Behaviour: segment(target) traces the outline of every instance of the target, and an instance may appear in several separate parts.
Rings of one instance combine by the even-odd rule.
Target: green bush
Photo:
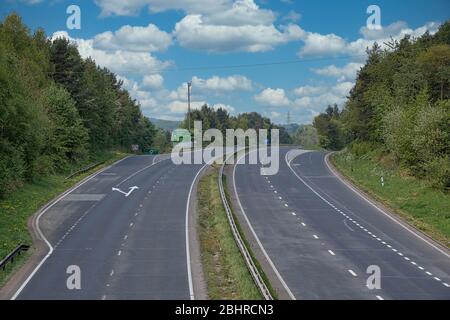
[[[0,154],[2,155],[0,158],[0,197],[5,194],[15,189],[16,186],[20,184],[20,183],[25,171],[25,166],[21,150],[3,140],[0,139]]]
[[[440,157],[432,160],[426,163],[425,163],[423,167],[426,175],[432,186],[437,188],[442,189],[450,188],[450,159],[447,155],[443,157]]]
[[[373,144],[369,142],[365,141],[356,141],[351,144],[349,149],[352,154],[356,157],[359,158],[371,152],[374,148]]]

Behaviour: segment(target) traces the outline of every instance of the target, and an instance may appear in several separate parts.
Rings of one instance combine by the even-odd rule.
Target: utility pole
[[[188,96],[188,124],[189,132],[191,132],[191,116],[190,101],[191,91],[192,83],[190,80],[187,84]]]

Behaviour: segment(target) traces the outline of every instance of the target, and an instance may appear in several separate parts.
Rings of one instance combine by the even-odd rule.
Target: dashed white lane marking
[[[319,239],[319,237],[318,236],[314,234],[313,236],[315,239]]]
[[[381,296],[377,295],[376,294],[376,298],[379,300],[384,300]]]
[[[101,299],[102,300],[106,300],[106,295],[103,295]]]
[[[357,275],[353,270],[349,269],[348,271],[352,276],[357,277]]]
[[[114,275],[114,271],[113,269],[110,273],[110,276],[113,276]]]
[[[296,216],[296,213],[294,212],[291,213],[293,214],[291,215]]]
[[[119,257],[121,255],[122,251],[120,249],[117,254]]]
[[[278,193],[275,189],[274,192],[276,195]]]
[[[282,197],[281,196],[277,197],[280,199],[278,200],[282,200]]]
[[[302,222],[303,223],[301,223],[304,228],[306,226],[306,224]]]
[[[293,169],[291,169],[298,178],[309,188],[320,198],[337,212],[356,225],[362,230],[385,246],[393,251],[403,258],[404,260],[408,261],[422,271],[423,271],[430,276],[434,275],[430,272],[425,270],[425,268],[418,265],[408,257],[398,250],[385,242],[381,238],[374,234],[366,228],[350,217],[344,212],[338,208],[336,206],[319,194],[301,179]],[[434,279],[441,282],[442,280],[435,276]],[[351,270],[348,271],[355,276],[357,275]],[[286,161],[289,167],[290,163],[286,157]],[[448,284],[443,282],[446,287],[450,287]],[[318,237],[314,234],[314,238],[318,239]],[[378,299],[381,296],[377,296]],[[284,205],[287,207],[287,204]]]
[[[288,207],[288,204],[284,204],[285,207]]]
[[[335,254],[332,250],[328,250],[328,251],[331,255],[335,256]]]
[[[128,226],[133,227],[134,223],[130,223],[130,225]]]
[[[443,285],[447,287],[450,287],[450,285],[444,282]]]
[[[127,240],[128,236],[129,235],[125,235],[123,239],[126,240]]]

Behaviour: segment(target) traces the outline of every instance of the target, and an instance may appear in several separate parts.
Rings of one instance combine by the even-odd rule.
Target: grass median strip
[[[102,156],[107,158],[106,162],[97,167],[93,168],[89,171],[66,180],[67,174],[50,175],[45,177],[40,178],[33,182],[26,183],[17,190],[10,194],[4,199],[0,200],[0,261],[20,244],[32,244],[32,239],[27,226],[28,219],[32,215],[44,205],[66,190],[72,187],[77,183],[94,172],[126,156],[124,153],[110,153]],[[20,268],[33,251],[32,247],[30,251],[22,254],[15,259],[14,264],[8,264],[6,271],[0,270],[0,288],[4,285],[12,272]]]
[[[219,192],[218,182],[218,173],[215,168],[214,171],[205,176],[200,180],[198,188],[199,232],[200,243],[202,254],[202,261],[208,289],[208,295],[210,299],[217,300],[244,300],[263,299],[251,276],[248,270],[244,260],[235,242]]]
[[[450,216],[449,207],[450,195],[446,192],[432,188],[427,182],[404,174],[398,169],[389,169],[379,163],[375,160],[369,157],[356,158],[345,152],[340,152],[331,156],[331,161],[336,168],[345,176],[362,190],[377,200],[389,207],[396,213],[411,224],[431,237],[449,247],[450,245]],[[380,178],[383,177],[383,186]]]

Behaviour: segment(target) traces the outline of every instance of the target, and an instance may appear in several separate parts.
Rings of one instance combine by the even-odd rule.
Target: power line
[[[277,61],[259,63],[243,64],[229,65],[195,66],[179,67],[156,69],[145,73],[148,74],[161,73],[181,71],[195,71],[214,70],[227,69],[248,68],[252,68],[272,66],[285,65],[302,63],[315,62],[325,61],[332,60],[340,60],[366,57],[368,55],[353,55],[333,57],[308,58],[291,60]],[[53,74],[63,74],[67,72],[47,72]],[[80,72],[66,71],[72,74],[82,73],[84,72]]]

